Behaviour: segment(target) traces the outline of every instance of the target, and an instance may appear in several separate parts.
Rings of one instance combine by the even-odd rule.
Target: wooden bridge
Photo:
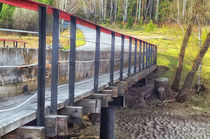
[[[68,136],[68,123],[81,124],[82,122],[82,116],[88,113],[97,114],[103,112],[101,121],[101,127],[104,132],[101,132],[101,138],[112,138],[113,134],[107,134],[111,128],[107,129],[106,125],[113,126],[112,120],[106,120],[107,117],[114,116],[108,111],[113,109],[112,106],[119,106],[123,107],[125,104],[125,93],[127,89],[137,82],[145,78],[157,69],[157,46],[134,37],[113,31],[60,10],[43,4],[28,0],[0,0],[0,2],[18,7],[36,11],[39,11],[39,45],[38,68],[38,87],[37,91],[31,92],[10,98],[7,100],[0,100],[0,137],[5,138],[40,138],[60,136]],[[94,68],[94,76],[90,78],[81,81],[75,82],[75,69],[76,37],[76,28],[77,24],[85,26],[96,30]],[[69,73],[69,83],[65,85],[58,85],[58,65],[59,33],[59,19],[63,19],[71,22],[70,32],[71,32],[70,40]],[[46,72],[46,14],[52,14],[53,18],[53,31],[52,64],[51,87],[50,89],[45,86]],[[110,46],[111,47],[110,68],[109,73],[100,74],[100,48],[101,32],[111,35]],[[115,68],[115,37],[121,37],[120,64],[120,68]],[[125,61],[124,52],[124,44],[125,39],[129,39],[128,61]],[[134,58],[132,62],[132,54],[134,54]]]

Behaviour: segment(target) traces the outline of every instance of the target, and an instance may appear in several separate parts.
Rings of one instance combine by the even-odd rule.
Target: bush
[[[12,16],[15,9],[15,8],[16,7],[12,6],[6,4],[3,4],[1,9],[0,16],[0,27],[7,28],[11,28],[12,26]]]
[[[147,26],[146,31],[150,32],[153,31],[154,31],[155,27],[155,25],[154,25],[152,20],[151,19]]]
[[[133,18],[132,17],[128,17],[128,21],[126,27],[126,29],[131,29],[133,26]]]

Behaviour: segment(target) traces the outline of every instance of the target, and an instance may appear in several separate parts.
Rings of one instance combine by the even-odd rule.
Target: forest
[[[152,23],[159,25],[167,23],[177,23],[183,24],[188,22],[190,18],[191,14],[193,10],[193,4],[195,0],[35,0],[35,1],[54,6],[67,12],[72,13],[93,22],[100,24],[116,24],[120,28],[130,28],[134,27],[139,28],[144,24]],[[37,19],[33,17],[38,17],[36,12],[31,11],[23,9],[18,8],[0,3],[0,27],[9,28],[16,28],[26,30],[35,30],[38,23]],[[202,8],[205,14],[202,14],[201,20],[203,20],[202,24],[206,25],[210,24],[210,13],[208,7],[210,4],[208,0],[205,0],[205,4]],[[30,24],[35,23],[37,24]]]

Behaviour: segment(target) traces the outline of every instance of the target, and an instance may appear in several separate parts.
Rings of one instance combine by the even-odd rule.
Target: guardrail
[[[75,83],[75,65],[76,61],[75,57],[76,45],[76,28],[77,24],[79,24],[96,30],[95,55],[95,60],[94,83],[94,92],[96,93],[98,90],[99,75],[100,49],[101,32],[111,35],[111,47],[110,70],[110,86],[113,86],[114,72],[115,44],[115,37],[121,37],[121,45],[120,68],[120,76],[119,81],[123,80],[124,58],[124,49],[125,39],[129,39],[129,46],[128,69],[128,76],[132,75],[131,74],[131,63],[132,43],[134,40],[135,44],[134,72],[135,74],[137,71],[137,63],[139,68],[138,71],[142,70],[156,64],[157,62],[157,46],[153,44],[147,42],[134,37],[117,32],[114,31],[93,23],[83,19],[71,14],[47,5],[36,2],[29,0],[0,0],[1,3],[12,5],[18,7],[27,9],[35,11],[39,11],[39,44],[38,67],[38,90],[37,113],[37,126],[44,126],[45,94],[45,76],[46,68],[45,70],[46,62],[46,18],[47,14],[52,14],[53,18],[53,31],[52,35],[53,39],[52,46],[52,64],[51,99],[51,112],[56,115],[57,111],[57,106],[58,84],[58,60],[59,38],[59,20],[63,19],[71,22],[70,35],[70,44],[69,71],[69,96],[68,101],[69,105],[74,105]],[[137,46],[139,43],[139,57],[137,57]],[[138,58],[139,63],[136,62]]]
[[[12,42],[13,47],[16,47],[17,49],[18,45],[20,46],[19,42],[20,44],[21,42],[23,46],[25,49],[27,42],[23,41],[16,40],[4,39],[0,39],[0,42],[2,42],[2,47],[9,47],[9,43],[8,45],[7,42]]]

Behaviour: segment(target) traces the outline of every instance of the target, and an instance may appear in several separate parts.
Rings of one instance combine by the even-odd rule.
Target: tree
[[[117,0],[115,0],[114,7],[114,22],[116,22],[117,16],[117,9],[118,5]]]
[[[177,21],[181,20],[180,19],[180,0],[177,0]]]
[[[183,5],[182,16],[184,17],[186,9],[187,1],[188,0],[183,0]]]
[[[176,70],[175,75],[171,89],[174,91],[178,91],[179,90],[179,86],[181,78],[182,71],[183,67],[183,63],[185,55],[185,51],[187,46],[187,44],[191,35],[193,25],[196,18],[197,13],[199,8],[194,8],[196,7],[201,3],[199,2],[201,1],[197,0],[195,3],[193,12],[187,29],[183,40],[182,42],[182,46],[181,46],[179,55],[178,66]],[[204,0],[200,0],[202,1]]]
[[[139,0],[139,6],[138,13],[139,11],[138,16],[138,22],[140,22],[141,14],[141,12],[142,0]]]
[[[181,89],[178,96],[177,95],[177,100],[178,102],[182,102],[186,100],[188,92],[190,91],[193,81],[193,80],[198,69],[200,64],[201,64],[202,60],[208,49],[210,45],[210,32],[209,32],[205,40],[205,41],[202,46],[195,59],[190,72],[188,74],[184,82],[184,84]]]
[[[124,0],[124,5],[123,9],[124,7],[123,16],[123,22],[126,22],[127,21],[127,17],[128,7],[128,0]]]
[[[159,0],[157,0],[156,8],[155,21],[156,23],[158,21],[159,13]]]

